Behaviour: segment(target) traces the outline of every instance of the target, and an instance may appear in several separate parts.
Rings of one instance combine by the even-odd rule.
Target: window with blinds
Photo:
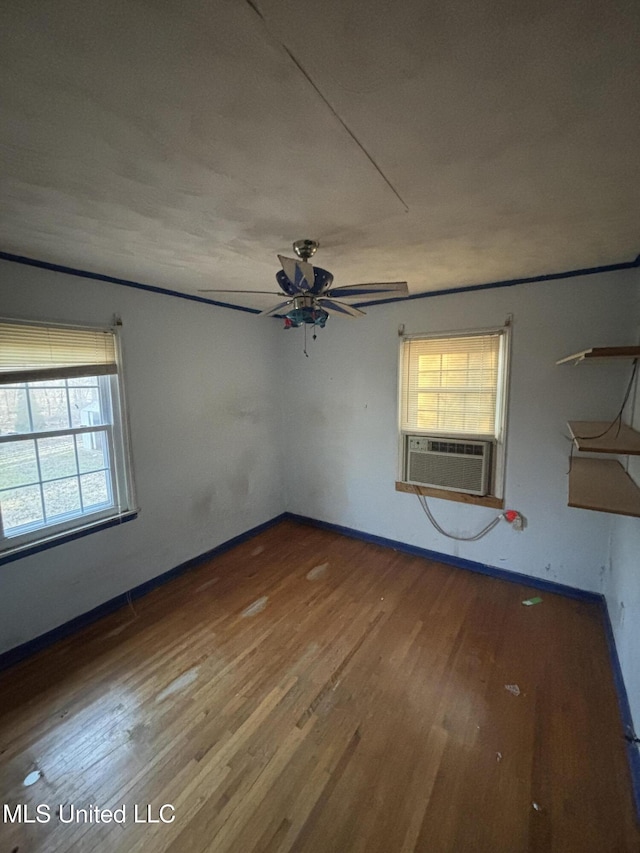
[[[404,341],[402,351],[400,428],[405,432],[467,436],[495,437],[497,433],[500,376],[501,332],[433,338],[412,338]]]
[[[116,374],[116,360],[115,335],[111,330],[88,329],[20,324],[0,321],[0,382],[6,384],[94,375]]]
[[[96,523],[130,514],[133,502],[120,378],[118,374],[117,342],[114,330],[88,329],[2,320],[0,324],[0,552],[10,553]]]

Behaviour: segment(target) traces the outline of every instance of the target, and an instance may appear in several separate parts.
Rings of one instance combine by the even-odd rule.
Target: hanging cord
[[[446,532],[438,523],[431,512],[426,500],[425,496],[420,494],[417,485],[415,491],[421,506],[427,517],[436,530],[443,535],[448,538],[460,541],[476,541],[482,538],[496,526],[504,516],[501,514],[495,518],[482,530],[478,533],[472,536],[459,536]]]
[[[133,604],[132,598],[131,591],[127,591],[126,596],[127,602],[133,614],[136,619],[138,618],[138,614]]]
[[[614,418],[604,431],[597,435],[585,436],[575,436],[574,438],[585,440],[594,439],[603,437],[611,430],[614,425],[618,424],[618,435],[621,427],[621,425],[623,412],[629,398],[637,371],[638,363],[637,357],[633,362],[632,372],[630,378],[621,407]]]
[[[630,378],[621,407],[614,418],[604,431],[596,435],[586,436],[565,436],[571,443],[569,462],[569,471],[566,473],[571,473],[573,459],[574,443],[575,440],[591,440],[604,437],[617,423],[616,439],[620,432],[622,424],[622,416],[632,390],[637,371],[638,363],[637,357],[633,362],[632,370]]]

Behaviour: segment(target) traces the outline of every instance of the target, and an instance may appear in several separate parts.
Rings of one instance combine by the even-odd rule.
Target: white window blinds
[[[417,431],[450,434],[495,436],[500,344],[500,332],[488,334],[445,338],[409,339],[403,345],[401,404],[401,428],[406,431]]]
[[[0,320],[0,384],[11,384],[52,379],[113,374],[117,373],[115,337],[114,333],[107,330],[20,324]]]

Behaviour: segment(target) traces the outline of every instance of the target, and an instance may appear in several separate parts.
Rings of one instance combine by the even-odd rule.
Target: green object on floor
[[[538,597],[535,597],[522,601],[522,604],[526,606],[530,606],[542,603],[542,598]]]

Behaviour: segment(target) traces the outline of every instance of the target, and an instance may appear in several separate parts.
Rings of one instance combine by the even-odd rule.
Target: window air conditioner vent
[[[405,464],[406,482],[421,485],[479,495],[486,495],[488,491],[492,442],[459,439],[442,437],[416,436],[406,435]]]

